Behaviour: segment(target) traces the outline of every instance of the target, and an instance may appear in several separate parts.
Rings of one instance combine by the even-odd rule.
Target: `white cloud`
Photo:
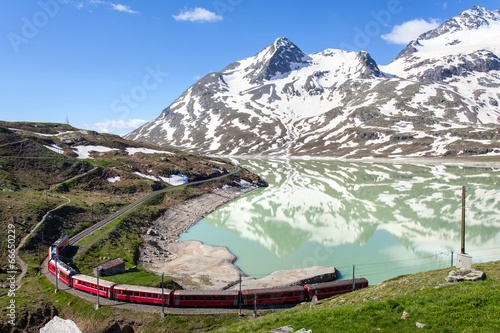
[[[131,14],[137,14],[138,12],[139,11],[132,10],[129,6],[121,4],[116,4],[110,3],[111,6],[113,10],[121,12],[123,12]]]
[[[63,1],[66,3],[72,4],[77,7],[75,8],[82,9],[90,5],[97,7],[98,6],[106,6],[110,8],[115,11],[123,12],[124,13],[135,14],[140,13],[137,11],[132,9],[130,6],[111,2],[112,1],[94,0],[61,0],[59,1]]]
[[[423,33],[436,28],[440,25],[440,21],[437,19],[431,19],[427,21],[423,19],[416,19],[404,23],[400,25],[396,25],[393,29],[389,34],[383,35],[381,37],[388,42],[394,44],[400,44],[405,45],[418,37]]]
[[[85,129],[94,130],[99,132],[106,133],[124,134],[137,128],[141,126],[147,122],[147,120],[137,119],[130,119],[126,121],[124,120],[110,120],[105,122],[90,124],[92,125],[86,124],[84,126]]]
[[[177,15],[173,15],[173,18],[178,21],[204,22],[214,22],[221,21],[224,17],[217,15],[217,14],[206,9],[197,7],[198,8],[187,10],[182,11]]]

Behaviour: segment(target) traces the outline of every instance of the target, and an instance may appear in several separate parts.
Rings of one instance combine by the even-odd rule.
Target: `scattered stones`
[[[289,326],[284,326],[271,331],[271,333],[286,333],[293,332],[293,327],[288,325]]]
[[[316,295],[314,295],[310,303],[310,309],[312,309],[316,304],[320,304]]]
[[[416,321],[416,326],[419,328],[424,328],[425,326],[425,324],[417,322]]]
[[[408,312],[404,311],[402,316],[401,317],[402,320],[406,320],[410,315]]]
[[[473,281],[484,280],[486,277],[485,273],[472,268],[471,269],[467,269],[461,268],[463,269],[451,271],[446,279],[447,283],[452,283],[466,281]]]
[[[293,326],[288,325],[286,326],[284,326],[271,331],[269,332],[274,333],[289,333],[294,332]],[[307,330],[304,328],[299,329],[301,330],[295,331],[295,332],[296,333],[312,333],[312,330]]]

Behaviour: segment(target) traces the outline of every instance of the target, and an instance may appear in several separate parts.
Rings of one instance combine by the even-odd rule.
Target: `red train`
[[[50,246],[48,256],[49,256],[49,260],[54,258],[54,257],[62,252],[69,243],[69,237],[65,235],[63,235]]]
[[[57,260],[57,278],[69,286],[79,290],[94,294],[98,292],[100,297],[122,301],[161,305],[173,307],[236,307],[240,305],[247,306],[260,305],[286,303],[297,303],[310,300],[315,296],[319,299],[325,298],[344,293],[363,288],[368,287],[368,281],[363,278],[289,287],[254,289],[238,291],[229,290],[219,291],[174,290],[158,288],[119,284],[113,283],[99,278],[99,292],[97,289],[97,278],[77,273],[76,271],[60,260]],[[67,244],[63,246],[64,241],[58,241],[49,249],[49,271],[55,276],[56,259],[50,257],[56,251],[61,252]]]

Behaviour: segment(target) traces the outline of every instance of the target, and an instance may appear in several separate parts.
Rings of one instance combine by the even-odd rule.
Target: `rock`
[[[312,309],[316,304],[320,304],[319,303],[317,296],[318,295],[314,295],[310,303],[310,309]]]
[[[419,328],[424,328],[425,324],[424,324],[417,322],[416,321],[416,326]]]
[[[402,320],[404,320],[408,318],[409,317],[409,313],[405,311],[404,311],[402,316],[401,317]]]
[[[64,332],[71,333],[77,333],[77,332],[81,333],[81,331],[73,321],[69,319],[67,320],[62,319],[58,316],[54,316],[54,318],[50,321],[42,328],[40,329],[40,333],[46,333],[55,332],[66,333]]]
[[[283,333],[294,332],[293,327],[288,325],[289,326],[284,326],[271,331],[271,333]]]
[[[483,280],[487,277],[484,273],[484,272],[473,269],[465,269],[463,268],[459,270],[451,271],[446,279],[447,283],[452,283],[464,281],[474,281]]]

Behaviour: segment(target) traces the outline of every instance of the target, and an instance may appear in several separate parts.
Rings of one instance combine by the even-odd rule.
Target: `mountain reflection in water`
[[[473,257],[473,262],[500,259],[500,169],[487,167],[470,167],[459,165],[429,165],[358,163],[323,160],[239,159],[241,165],[258,174],[269,183],[269,187],[256,190],[218,209],[181,236],[181,240],[197,239],[207,244],[226,246],[238,257],[237,265],[249,275],[259,277],[280,269],[300,268],[317,265],[338,267],[346,279],[352,277],[352,265],[356,264],[359,275],[365,275],[373,284],[400,274],[450,266],[450,252],[460,250],[461,204],[461,187],[466,185],[466,249]]]

